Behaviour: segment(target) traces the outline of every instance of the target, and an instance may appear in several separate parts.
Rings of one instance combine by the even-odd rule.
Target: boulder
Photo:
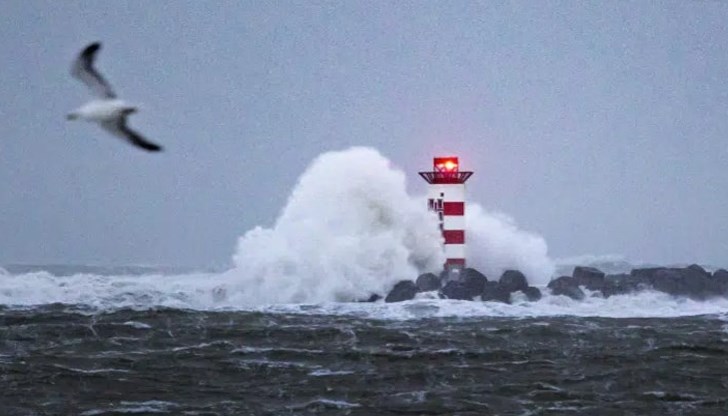
[[[528,283],[526,278],[524,274],[519,271],[515,270],[506,270],[501,277],[499,281],[499,285],[505,289],[508,293],[512,293],[518,291],[523,291],[528,288]]]
[[[710,273],[705,270],[702,266],[695,264],[689,265],[686,269],[694,273],[700,274],[704,277],[711,277]]]
[[[460,277],[461,281],[466,287],[470,294],[474,297],[479,295],[483,292],[486,282],[488,281],[486,276],[478,271],[474,269],[470,268],[465,268],[461,273]]]
[[[720,270],[715,271],[711,277],[711,279],[716,281],[721,284],[728,286],[728,271],[723,269],[718,269]]]
[[[653,267],[651,268],[645,268],[635,269],[631,270],[630,275],[630,279],[639,283],[647,284],[651,284],[654,279],[657,272],[666,269],[663,267]]]
[[[584,292],[579,288],[577,282],[573,277],[567,276],[563,276],[558,278],[551,281],[547,286],[551,290],[552,294],[557,295],[564,295],[576,300],[582,300],[585,296]]]
[[[605,276],[603,285],[600,290],[604,297],[608,297],[616,295],[620,295],[635,292],[643,289],[647,287],[647,285],[634,278],[628,274],[618,274],[616,275],[609,275]]]
[[[726,291],[726,287],[722,284],[714,279],[706,272],[702,268],[698,269],[691,266],[687,268],[668,268],[659,270],[653,275],[651,283],[654,289],[676,296],[685,296],[693,299],[700,300],[712,297],[725,295]]]
[[[390,303],[395,302],[399,302],[413,299],[417,292],[417,287],[414,282],[408,280],[404,280],[397,283],[385,298],[385,302]]]
[[[423,292],[437,290],[441,289],[441,279],[436,275],[432,273],[426,273],[419,276],[416,281],[416,285],[418,289],[418,291]]]
[[[656,290],[661,291],[676,296],[684,296],[698,300],[702,300],[711,297],[728,295],[728,286],[712,276],[699,265],[692,265],[685,268],[666,268],[664,267],[632,270],[630,274],[631,279],[639,286],[648,286]]]
[[[542,296],[541,292],[538,288],[531,286],[527,287],[523,292],[526,296],[528,300],[534,302],[540,300]]]
[[[381,299],[382,297],[378,294],[374,293],[368,298],[364,300],[359,300],[358,302],[372,303],[377,301]]]
[[[468,300],[472,300],[475,295],[474,295],[464,283],[459,281],[448,281],[439,293],[447,299]]]
[[[485,283],[484,289],[481,295],[481,301],[493,301],[505,303],[510,304],[510,292],[502,285],[498,282],[489,282],[491,281]]]
[[[588,267],[576,266],[571,276],[575,279],[577,286],[583,286],[590,290],[602,290],[605,284],[605,273],[593,267]]]

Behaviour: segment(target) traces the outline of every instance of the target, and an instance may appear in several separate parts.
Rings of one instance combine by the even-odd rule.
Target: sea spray
[[[320,155],[301,176],[280,216],[271,228],[256,227],[240,238],[235,258],[236,268],[229,273],[232,284],[225,290],[243,303],[312,303],[328,301],[345,301],[367,297],[372,293],[386,293],[398,280],[412,279],[424,271],[439,271],[443,262],[442,240],[435,217],[427,211],[424,197],[413,197],[407,193],[405,175],[374,149],[358,147]],[[518,229],[513,220],[503,215],[488,213],[476,204],[469,204],[467,213],[468,257],[470,264],[496,280],[505,269],[520,269],[536,284],[546,284],[555,267],[547,255],[547,246],[542,237]]]
[[[316,158],[300,178],[280,216],[271,228],[256,227],[240,238],[234,259],[236,267],[227,274],[235,283],[226,288],[229,294],[240,296],[240,300],[247,303],[312,303],[328,301],[349,301],[367,297],[373,293],[385,293],[399,280],[414,279],[420,272],[440,270],[444,260],[442,240],[435,215],[427,211],[425,202],[407,195],[405,174],[391,166],[388,160],[373,149],[357,147],[346,150],[325,153]]]
[[[468,265],[482,272],[492,279],[498,279],[505,270],[512,269],[519,270],[526,275],[531,285],[544,285],[548,283],[555,269],[554,263],[548,256],[547,244],[541,236],[519,229],[513,219],[504,214],[486,212],[479,204],[468,202],[466,228],[468,243]]]

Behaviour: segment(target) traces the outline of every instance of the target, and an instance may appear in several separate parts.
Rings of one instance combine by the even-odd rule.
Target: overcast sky
[[[374,147],[408,173],[411,193],[425,192],[417,171],[429,167],[434,154],[459,154],[463,167],[476,171],[467,188],[471,199],[512,216],[524,228],[544,235],[553,257],[614,253],[636,260],[659,262],[701,262],[728,266],[728,2],[402,2],[296,2],[30,1],[3,1],[0,29],[0,262],[121,264],[226,265],[241,234],[256,225],[271,226],[302,170],[321,152],[361,145]],[[65,115],[89,98],[86,89],[68,74],[69,63],[83,46],[98,39],[104,44],[97,64],[121,96],[142,106],[130,124],[166,147],[164,154],[149,154],[128,146],[89,124],[65,121]]]

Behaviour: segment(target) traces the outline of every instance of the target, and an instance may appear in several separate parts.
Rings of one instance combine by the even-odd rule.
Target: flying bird
[[[71,67],[71,75],[85,84],[97,98],[90,101],[67,115],[68,120],[79,119],[97,123],[105,130],[113,135],[121,138],[133,145],[151,152],[161,151],[162,147],[149,141],[141,135],[127,126],[127,119],[129,115],[138,111],[136,107],[130,105],[119,99],[108,82],[94,67],[95,58],[101,47],[101,43],[96,42],[89,44],[78,56]]]

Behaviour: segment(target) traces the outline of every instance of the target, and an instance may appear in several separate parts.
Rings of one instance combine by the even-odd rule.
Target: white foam
[[[80,414],[83,416],[94,416],[106,414],[116,414],[120,413],[127,414],[138,414],[161,413],[170,413],[172,409],[178,407],[177,403],[158,400],[151,400],[142,402],[122,401],[119,407],[114,407],[106,409],[91,409]]]
[[[388,160],[372,149],[353,148],[343,151],[326,153],[318,157],[301,176],[280,216],[271,228],[258,227],[246,233],[240,240],[234,257],[236,268],[226,274],[226,294],[241,304],[300,302],[344,301],[367,297],[372,293],[384,293],[399,280],[413,278],[425,271],[438,271],[444,259],[436,217],[426,209],[425,200],[416,200],[407,194],[404,173],[392,167]]]
[[[625,318],[662,318],[688,316],[713,315],[725,318],[728,305],[728,299],[717,299],[706,301],[696,301],[674,297],[660,292],[647,291],[634,294],[615,296],[609,298],[591,297],[581,301],[576,301],[566,297],[547,294],[539,302],[528,302],[516,296],[512,305],[493,302],[420,299],[406,302],[389,304],[383,303],[370,304],[332,303],[316,305],[286,305],[268,306],[260,310],[279,313],[324,314],[355,316],[368,319],[405,320],[429,318],[449,318],[508,317],[521,318],[567,316]]]
[[[512,218],[502,213],[491,213],[486,211],[478,204],[469,202],[467,209],[467,224],[468,260],[469,266],[473,267],[484,273],[492,280],[498,280],[505,269],[517,269],[525,274],[532,285],[546,285],[552,276],[555,269],[554,264],[548,255],[547,244],[541,236],[519,229]]]
[[[149,325],[141,322],[133,321],[128,321],[123,324],[132,327],[136,329],[151,329],[153,328]]]
[[[581,302],[562,296],[551,296],[547,289],[543,289],[544,296],[539,302],[527,302],[524,296],[512,295],[513,305],[491,302],[463,301],[437,299],[434,293],[422,293],[413,301],[388,304],[383,302],[371,303],[335,302],[262,304],[241,304],[234,297],[225,299],[215,298],[213,290],[225,281],[226,274],[208,274],[169,276],[152,275],[144,276],[100,276],[80,275],[68,277],[55,277],[43,272],[22,275],[4,276],[0,284],[0,304],[24,307],[54,303],[84,305],[103,310],[112,310],[129,307],[143,309],[161,306],[199,310],[224,310],[261,311],[269,313],[353,316],[370,319],[401,320],[454,317],[523,317],[578,316],[626,318],[631,317],[666,317],[714,315],[728,320],[728,299],[715,299],[704,301],[676,298],[662,292],[648,291],[605,298],[590,295]]]

